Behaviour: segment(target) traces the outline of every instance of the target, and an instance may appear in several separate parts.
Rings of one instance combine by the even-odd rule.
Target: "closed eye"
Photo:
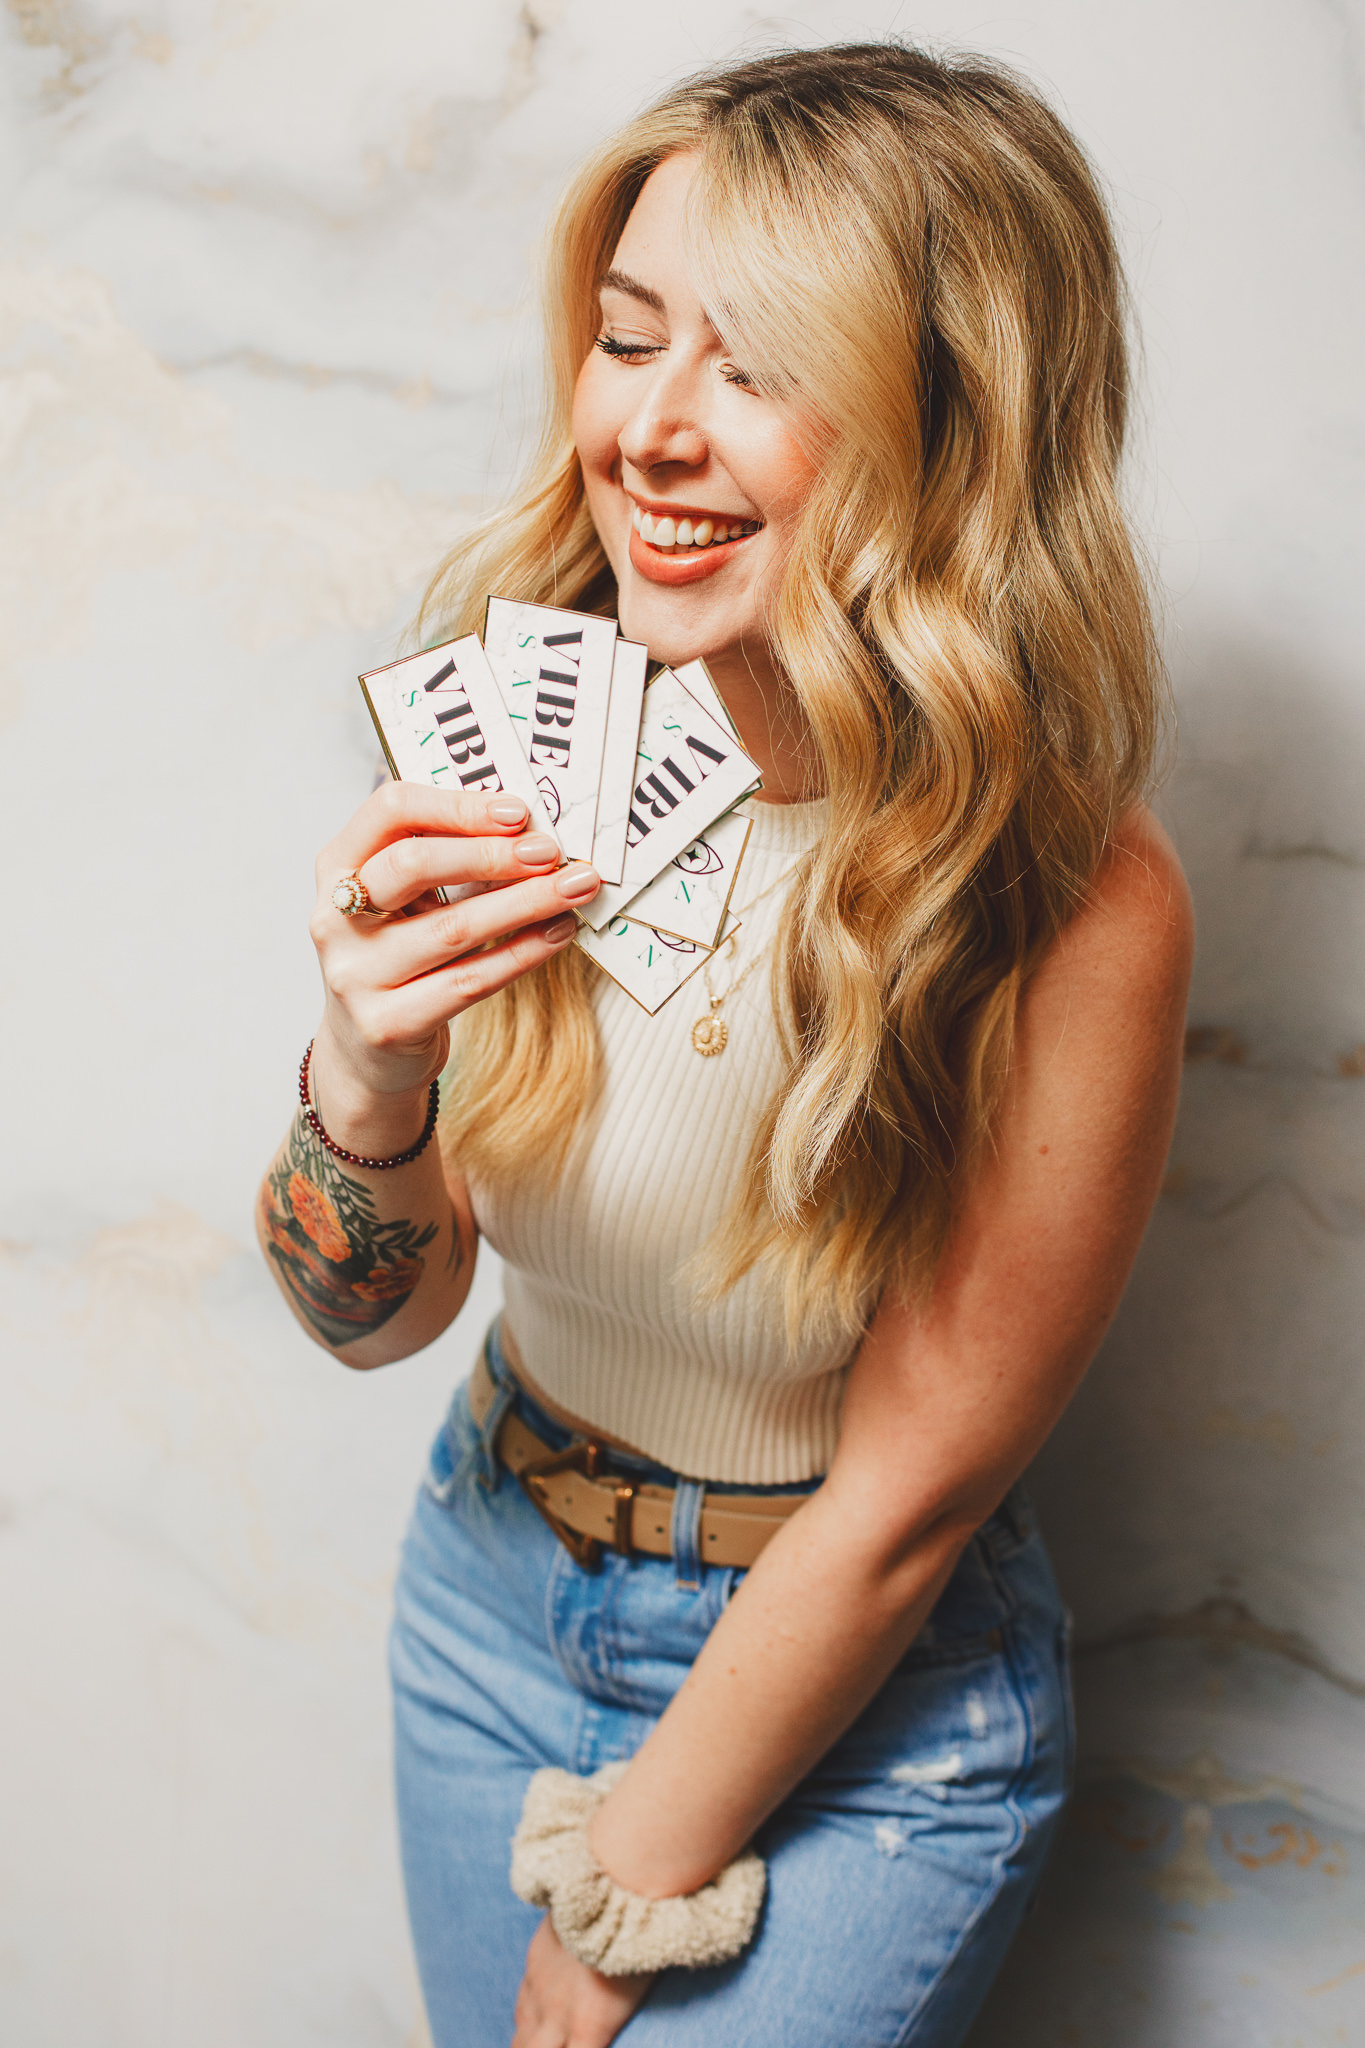
[[[595,338],[595,346],[612,359],[632,362],[636,362],[661,352],[663,345],[627,341],[608,335],[600,335]]]

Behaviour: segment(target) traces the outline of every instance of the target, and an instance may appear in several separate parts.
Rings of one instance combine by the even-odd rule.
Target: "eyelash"
[[[626,342],[609,335],[598,335],[595,339],[595,346],[613,360],[635,363],[660,353],[662,345]],[[755,388],[751,378],[743,371],[725,369],[721,373],[725,380],[740,389],[751,390]]]
[[[618,360],[633,360],[658,353],[659,345],[629,343],[608,335],[598,335],[594,344],[609,357]]]

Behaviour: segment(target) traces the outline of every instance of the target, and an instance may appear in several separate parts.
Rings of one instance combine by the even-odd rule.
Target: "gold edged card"
[[[391,771],[397,779],[470,792],[505,790],[527,802],[531,827],[553,834],[553,825],[478,638],[470,634],[361,675],[360,684]]]
[[[617,638],[616,621],[598,616],[491,595],[486,605],[482,646],[566,857],[592,860]]]
[[[618,638],[615,649],[592,860],[604,883],[619,884],[622,879],[648,658],[645,646]]]
[[[582,927],[573,943],[588,955],[626,994],[652,1017],[713,957],[715,949],[705,948],[617,917],[598,932]],[[740,929],[739,921],[731,918],[722,935],[722,944]]]
[[[623,878],[619,885],[605,884],[579,915],[595,931],[617,915],[704,831],[758,785],[761,772],[736,741],[730,728],[718,722],[683,686],[673,672],[665,668],[645,690],[629,814]]]
[[[753,820],[739,811],[730,811],[714,823],[675,858],[664,871],[619,913],[630,920],[714,950],[717,945],[732,902]]]

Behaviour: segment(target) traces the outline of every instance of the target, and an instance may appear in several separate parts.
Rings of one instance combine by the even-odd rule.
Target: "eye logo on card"
[[[715,848],[704,839],[699,839],[677,856],[672,864],[684,872],[695,877],[721,871],[723,864]]]
[[[579,911],[578,945],[652,1015],[737,927],[728,909],[752,822],[733,807],[761,784],[757,765],[746,753],[703,664],[691,662],[681,676],[664,668],[646,689],[647,649],[618,638],[615,620],[492,596],[487,602],[483,640],[472,634],[362,676],[361,685],[393,776],[471,792],[505,789],[527,802],[532,829],[550,832],[567,858],[591,859],[604,880],[597,897]]]
[[[689,692],[672,671],[664,669],[644,692],[622,879],[618,885],[605,885],[578,914],[596,931],[619,912],[635,915],[635,899],[685,850],[759,783],[758,769],[730,733]],[[649,920],[710,946],[725,910],[723,900],[705,932],[679,928],[672,917]],[[740,845],[747,836],[748,819],[740,826]],[[671,881],[682,880],[674,869]]]

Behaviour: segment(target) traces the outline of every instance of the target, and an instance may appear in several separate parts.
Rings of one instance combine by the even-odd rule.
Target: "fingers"
[[[570,943],[578,928],[578,920],[569,912],[545,923],[519,931],[495,946],[463,956],[381,995],[382,1025],[377,1021],[367,1034],[371,1042],[416,1043],[473,1005],[539,965]]]
[[[376,909],[394,911],[419,899],[436,888],[471,884],[502,885],[554,870],[562,856],[556,842],[546,834],[521,832],[514,837],[454,836],[407,837],[392,842],[362,864],[359,875]]]
[[[546,1938],[539,1928],[531,1941],[515,2006],[512,2048],[609,2048],[644,2000],[654,1980],[652,1974],[610,1979],[577,1960],[562,1947],[557,1938]]]
[[[455,959],[509,938],[528,927],[561,918],[567,910],[590,901],[601,885],[597,874],[587,863],[576,863],[541,878],[508,885],[381,926],[354,935],[358,946],[351,970],[371,986],[395,988],[449,965]],[[347,972],[344,962],[337,962],[338,979]]]
[[[467,794],[441,790],[422,784],[392,780],[375,790],[318,858],[318,881],[328,889],[341,874],[356,871],[383,848],[405,838],[427,834],[508,839],[524,830],[529,813],[521,799],[505,794]]]

